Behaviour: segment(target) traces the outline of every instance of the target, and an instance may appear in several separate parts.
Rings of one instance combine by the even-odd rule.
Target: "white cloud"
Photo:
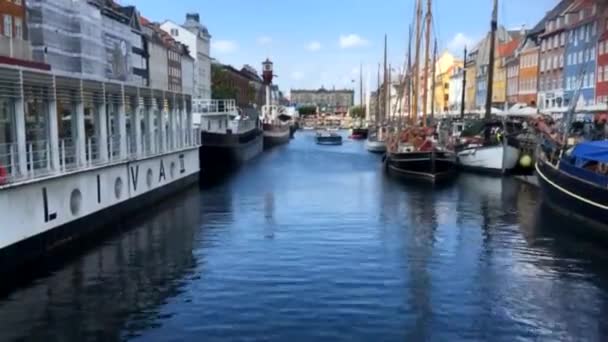
[[[257,44],[260,45],[268,45],[272,43],[272,38],[268,36],[261,36],[257,38]]]
[[[471,37],[468,36],[463,33],[458,33],[449,41],[447,46],[450,51],[460,54],[464,49],[465,45],[466,46],[470,49],[472,48],[475,43],[475,40]]]
[[[296,81],[299,81],[303,79],[304,77],[304,73],[300,71],[295,71],[291,73],[291,78]]]
[[[211,49],[215,52],[222,54],[227,54],[232,53],[238,50],[238,45],[235,41],[227,40],[212,40],[211,45]]]
[[[356,34],[350,34],[348,35],[341,35],[339,39],[339,44],[341,48],[350,48],[366,46],[370,43],[365,39]]]
[[[306,47],[307,50],[310,51],[317,51],[321,49],[321,45],[320,42],[316,41],[311,41]]]

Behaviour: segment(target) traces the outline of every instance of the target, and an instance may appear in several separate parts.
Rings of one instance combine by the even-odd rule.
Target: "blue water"
[[[528,340],[607,340],[608,332],[608,254],[601,244],[568,233],[570,227],[582,228],[580,223],[562,217],[541,205],[536,191],[513,180],[462,174],[453,184],[438,188],[401,184],[383,175],[379,156],[367,153],[362,142],[346,140],[342,146],[315,146],[313,134],[301,133],[289,145],[267,152],[233,175],[208,188],[189,190],[125,222],[129,228],[68,260],[44,275],[14,289],[0,300],[0,340],[39,341],[319,341],[444,341],[477,340],[505,341]]]

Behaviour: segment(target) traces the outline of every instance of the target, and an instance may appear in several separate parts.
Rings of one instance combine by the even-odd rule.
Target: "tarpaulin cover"
[[[596,161],[602,163],[608,163],[608,140],[597,141],[583,142],[576,145],[572,153],[572,156],[578,159],[589,161]]]

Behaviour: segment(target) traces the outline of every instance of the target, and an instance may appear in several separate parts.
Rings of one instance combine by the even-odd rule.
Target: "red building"
[[[597,69],[596,73],[597,77],[596,90],[596,103],[600,104],[601,103],[608,104],[608,20],[601,20],[598,22],[599,26],[599,31],[600,35],[598,39],[597,52]],[[602,10],[602,18],[608,18],[608,6]]]

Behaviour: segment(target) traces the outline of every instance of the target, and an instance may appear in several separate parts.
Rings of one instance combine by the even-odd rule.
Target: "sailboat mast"
[[[431,123],[434,119],[435,108],[435,104],[436,78],[436,72],[437,50],[437,41],[435,38],[434,43],[433,56],[432,69],[431,102]]]
[[[412,80],[411,67],[411,56],[412,34],[412,27],[413,26],[409,25],[408,32],[408,45],[407,60],[407,64],[404,71],[404,75],[403,94],[404,103],[402,105],[402,112],[399,118],[399,127],[403,126],[402,125],[403,115],[404,117],[406,112],[410,116],[411,104],[411,84]]]
[[[420,50],[421,39],[420,34],[421,29],[422,5],[421,0],[417,0],[415,37],[416,41],[415,46],[415,53],[413,73],[414,81],[413,85],[412,104],[412,110],[410,114],[410,119],[414,124],[417,119],[418,105],[418,92],[420,75],[419,72]]]
[[[485,118],[486,120],[490,119],[491,115],[493,92],[494,65],[495,53],[495,41],[497,26],[497,0],[493,0],[493,8],[491,24],[490,40],[489,63],[488,67],[487,88],[485,112]]]
[[[464,119],[465,109],[465,103],[466,97],[465,99],[466,87],[466,81],[467,73],[466,69],[467,59],[467,48],[465,44],[464,50],[464,54],[463,73],[462,88],[461,99],[460,116],[463,120]]]
[[[363,87],[362,64],[360,64],[360,106],[362,109],[364,104],[363,95]]]
[[[375,122],[378,127],[380,124],[380,102],[382,97],[381,96],[381,87],[380,72],[381,66],[379,62],[378,64],[377,79],[377,84],[376,103]]]
[[[431,22],[431,0],[427,0],[427,8],[425,28],[425,53],[424,57],[425,59],[423,79],[423,102],[422,106],[423,110],[423,127],[426,127],[427,123],[426,117],[427,113],[428,89],[428,74],[430,55],[430,44]]]
[[[389,111],[389,107],[390,105],[389,100],[390,98],[388,85],[389,79],[388,81],[387,56],[387,36],[385,33],[384,52],[384,83],[383,87],[384,89],[384,108],[382,120],[384,121],[388,117],[387,114]]]

